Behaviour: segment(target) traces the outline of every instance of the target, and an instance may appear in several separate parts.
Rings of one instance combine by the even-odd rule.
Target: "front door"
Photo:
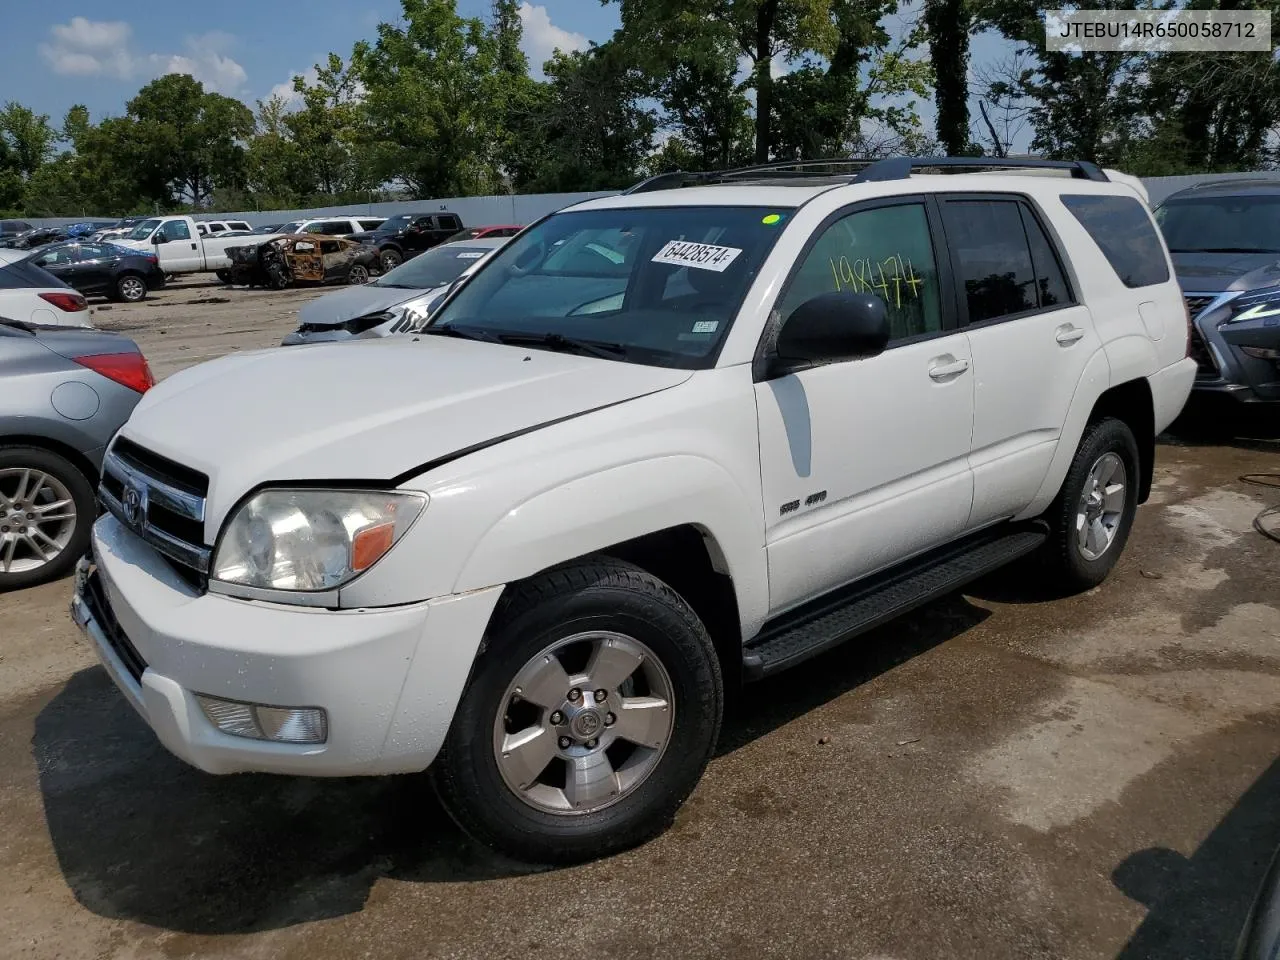
[[[972,528],[1017,515],[1034,500],[1048,473],[1078,385],[1091,358],[1102,348],[1088,308],[1078,302],[1065,276],[1060,259],[1035,209],[1026,201],[1008,194],[953,195],[941,199],[941,210],[959,294],[959,312],[973,350],[975,402],[973,440],[970,462],[975,484]]]
[[[198,236],[194,236],[184,220],[172,220],[164,223],[161,229],[163,236],[163,241],[154,245],[161,268],[167,273],[180,273],[200,270],[204,266]]]
[[[972,505],[972,478],[968,465],[973,412],[973,381],[968,336],[957,328],[945,261],[940,272],[933,239],[939,232],[936,212],[920,197],[860,205],[828,221],[788,282],[776,308],[783,319],[809,297],[836,290],[874,293],[888,304],[892,339],[884,353],[871,359],[831,364],[756,384],[771,605],[773,614],[958,536],[964,529]]]

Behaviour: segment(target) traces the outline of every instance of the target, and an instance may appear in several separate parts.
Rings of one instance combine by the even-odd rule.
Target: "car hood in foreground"
[[[299,323],[314,326],[329,325],[336,326],[358,317],[381,311],[429,293],[429,289],[395,287],[366,284],[353,286],[324,295],[303,305],[298,312]]]
[[[510,435],[675,386],[691,377],[691,371],[639,365],[590,357],[435,336],[378,339],[267,350],[221,358],[177,373],[146,393],[122,433],[144,447],[210,476],[205,533],[215,532],[228,511],[246,492],[263,483],[301,481],[397,481],[409,478],[430,463]]]
[[[1190,252],[1171,254],[1179,283],[1184,291],[1209,293],[1250,290],[1280,284],[1280,256],[1274,253],[1211,253]]]

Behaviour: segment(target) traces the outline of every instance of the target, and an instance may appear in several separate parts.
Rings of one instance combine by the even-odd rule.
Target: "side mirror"
[[[155,232],[152,236],[152,243],[156,245],[167,242],[167,238],[163,230],[161,229]]]
[[[798,306],[785,321],[778,337],[774,357],[769,367],[770,375],[776,376],[827,363],[870,358],[882,353],[890,338],[886,303],[879,297],[868,293],[831,292],[816,296]]]

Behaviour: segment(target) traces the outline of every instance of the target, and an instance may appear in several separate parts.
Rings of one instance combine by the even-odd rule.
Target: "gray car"
[[[32,325],[0,318],[0,592],[34,585],[67,574],[86,548],[97,512],[95,491],[105,447],[154,380],[143,354],[132,340],[116,334],[91,329]]]
[[[437,246],[398,266],[367,284],[349,287],[313,300],[299,309],[299,329],[284,338],[283,346],[381,337],[406,332],[427,318],[450,285],[467,271],[474,268],[495,250],[509,242],[509,238],[486,238]]]
[[[1194,395],[1215,395],[1253,404],[1280,405],[1280,180],[1243,179],[1202,184],[1171,195],[1154,213],[1164,233],[1192,320],[1191,353],[1198,365]]]

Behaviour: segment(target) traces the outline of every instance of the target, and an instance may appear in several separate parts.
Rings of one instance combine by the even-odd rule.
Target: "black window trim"
[[[812,230],[801,251],[794,261],[769,310],[769,318],[758,342],[753,364],[753,382],[767,381],[768,360],[772,356],[783,319],[778,315],[778,307],[785,299],[802,266],[818,242],[835,223],[857,213],[886,207],[913,205],[921,206],[925,211],[931,249],[938,278],[941,329],[889,341],[886,351],[956,334],[962,330],[958,322],[957,304],[949,254],[938,243],[944,236],[939,209],[930,194],[901,194],[851,203],[837,209],[826,217]],[[864,361],[845,361],[842,363],[855,363]]]
[[[1032,197],[1022,193],[994,191],[976,192],[958,191],[936,194],[935,199],[939,208],[939,219],[945,239],[945,222],[941,216],[941,205],[950,202],[972,202],[976,201],[1013,202],[1018,205],[1021,219],[1029,215],[1040,227],[1049,245],[1067,288],[1068,299],[1063,303],[1021,311],[970,323],[968,319],[968,303],[959,278],[958,264],[952,264],[953,290],[961,330],[973,330],[1077,307],[1083,304],[1077,292],[1081,288],[1068,259],[1063,255],[1063,244],[1052,223]],[[1036,268],[1036,260],[1031,248],[1025,222],[1021,226],[1034,273]],[[954,252],[951,243],[946,241],[947,258],[952,259]]]

